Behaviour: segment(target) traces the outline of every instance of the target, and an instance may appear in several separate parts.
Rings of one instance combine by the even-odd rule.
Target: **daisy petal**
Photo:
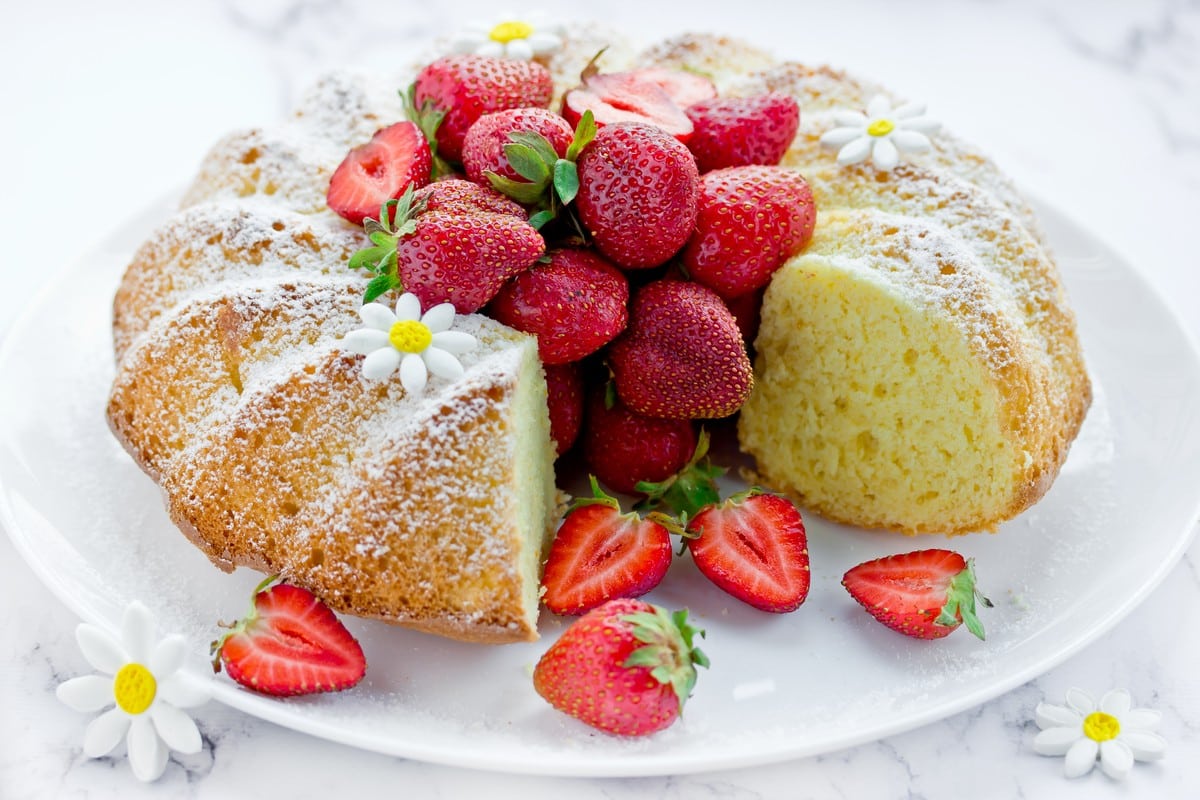
[[[1123,729],[1146,731],[1156,729],[1161,721],[1162,716],[1160,711],[1143,708],[1136,708],[1131,710],[1119,720]]]
[[[456,313],[455,308],[452,303],[441,303],[429,309],[421,318],[421,322],[434,334],[449,330],[453,323]]]
[[[1081,729],[1077,727],[1050,727],[1040,732],[1034,739],[1033,746],[1036,753],[1046,756],[1058,756],[1065,755],[1082,735]]]
[[[539,31],[534,33],[526,40],[535,55],[547,55],[558,51],[562,46],[562,39],[558,36],[552,33]]]
[[[941,123],[933,119],[922,117],[908,119],[898,120],[896,124],[897,129],[910,130],[930,135],[937,133],[941,128]]]
[[[392,347],[378,349],[365,357],[362,369],[364,377],[373,380],[381,380],[390,376],[401,362],[401,353]]]
[[[366,355],[389,345],[389,337],[387,332],[374,328],[356,329],[348,333],[342,339],[343,346],[348,350],[357,354]]]
[[[1067,752],[1064,762],[1064,772],[1067,778],[1081,777],[1091,771],[1095,764],[1099,748],[1097,742],[1084,736],[1076,741]]]
[[[869,122],[865,114],[863,112],[842,110],[833,112],[832,118],[839,127],[852,127],[864,132]]]
[[[442,331],[433,334],[431,346],[455,355],[460,355],[474,349],[479,344],[473,335],[460,331]]]
[[[892,117],[896,120],[900,120],[918,117],[924,114],[926,110],[926,105],[921,103],[911,103],[905,103],[895,109],[892,113]]]
[[[1126,714],[1130,711],[1132,703],[1129,691],[1122,689],[1113,689],[1102,696],[1098,705],[1099,710],[1115,717],[1119,720],[1124,720]]]
[[[1102,771],[1111,778],[1118,780],[1124,779],[1132,768],[1134,759],[1129,747],[1120,740],[1108,740],[1100,744],[1100,763]]]
[[[430,347],[424,351],[421,355],[430,373],[438,377],[448,380],[456,380],[464,375],[464,369],[455,356],[441,349]]]
[[[1079,728],[1082,723],[1082,717],[1071,709],[1056,705],[1044,703],[1039,703],[1035,710],[1035,718],[1039,728],[1044,729],[1061,726]]]
[[[500,58],[504,58],[504,45],[498,42],[488,39],[475,50],[476,55]]]
[[[899,160],[899,152],[895,144],[888,138],[879,138],[874,143],[872,153],[872,161],[876,167],[882,170],[889,170],[896,166]]]
[[[891,115],[891,104],[885,95],[875,95],[869,102],[867,108],[867,115],[869,119],[874,120]]]
[[[178,708],[190,708],[201,705],[211,699],[211,686],[206,682],[196,682],[187,677],[182,673],[177,673],[158,683],[158,698]]]
[[[415,394],[421,392],[425,387],[428,375],[425,361],[418,354],[407,354],[400,363],[400,376],[402,385],[409,394]]]
[[[1167,745],[1166,740],[1160,735],[1147,731],[1135,731],[1121,732],[1119,740],[1127,745],[1135,759],[1141,761],[1157,760],[1164,757]]]
[[[867,136],[863,136],[848,143],[841,148],[837,155],[837,163],[842,166],[861,162],[871,153],[871,139]]]
[[[151,673],[155,676],[156,680],[161,682],[175,673],[182,665],[187,653],[187,641],[182,635],[172,635],[165,638],[156,645],[152,651],[148,663]]]
[[[76,711],[83,712],[94,712],[114,703],[113,680],[110,676],[87,675],[70,679],[59,685],[56,690],[56,695],[61,702]]]
[[[83,747],[85,754],[91,758],[99,758],[109,753],[118,745],[128,729],[130,724],[130,718],[118,708],[114,708],[92,720],[87,727],[84,734]]]
[[[135,777],[146,782],[156,780],[164,771],[168,753],[167,749],[160,740],[148,715],[142,715],[133,720],[127,740],[128,756]]]
[[[1086,716],[1096,710],[1095,703],[1089,694],[1083,690],[1078,688],[1073,687],[1067,690],[1065,697],[1068,706],[1082,715]]]
[[[405,292],[398,299],[395,306],[395,316],[397,320],[421,320],[421,306],[419,298],[414,294],[410,292]]]
[[[121,645],[109,634],[99,627],[83,622],[76,628],[76,640],[85,658],[92,667],[108,675],[114,675],[129,659]]]
[[[155,704],[149,712],[156,731],[168,748],[184,754],[194,754],[202,749],[202,740],[195,722],[185,713],[169,704],[160,702]]]
[[[928,137],[922,133],[910,130],[895,129],[889,138],[901,152],[910,153],[924,153],[932,150],[932,144]]]
[[[372,302],[363,305],[359,310],[359,316],[368,327],[387,332],[396,321],[395,315],[387,307],[380,303]]]
[[[515,39],[507,43],[505,50],[505,57],[514,60],[529,60],[533,58],[534,52],[532,48],[526,39]]]
[[[149,609],[139,602],[134,601],[127,606],[123,615],[121,639],[131,662],[147,664],[154,645],[154,621]]]
[[[828,131],[820,137],[820,144],[827,147],[835,148],[839,148],[856,139],[864,135],[864,130],[860,127],[839,127]]]

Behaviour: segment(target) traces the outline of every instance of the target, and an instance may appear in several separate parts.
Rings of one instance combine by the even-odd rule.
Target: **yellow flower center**
[[[389,331],[389,341],[397,350],[406,353],[420,353],[429,347],[432,341],[432,333],[426,325],[416,320],[402,320],[393,324]]]
[[[890,119],[878,119],[870,124],[867,129],[868,134],[874,137],[886,136],[894,130],[895,125]]]
[[[113,690],[117,705],[128,714],[138,715],[148,710],[156,695],[156,680],[148,668],[138,663],[130,663],[123,666],[115,676]]]
[[[506,21],[498,24],[490,31],[489,38],[499,43],[506,44],[510,41],[527,38],[534,33],[534,28],[527,23],[520,21]]]
[[[1111,740],[1117,737],[1120,731],[1120,725],[1117,717],[1101,712],[1094,712],[1087,716],[1083,723],[1083,731],[1086,736],[1094,741],[1101,742]]]

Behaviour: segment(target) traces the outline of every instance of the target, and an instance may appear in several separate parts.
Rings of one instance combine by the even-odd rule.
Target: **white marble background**
[[[79,746],[86,718],[57,703],[52,690],[61,680],[88,670],[72,639],[75,617],[23,565],[6,536],[0,541],[0,799],[279,796],[750,798],[764,797],[1193,798],[1200,794],[1200,544],[1194,546],[1155,592],[1111,632],[1042,677],[976,709],[902,735],[817,758],[718,774],[622,780],[543,779],[458,770],[374,755],[304,736],[210,703],[197,714],[206,745],[200,756],[174,758],[160,783],[138,785],[123,759],[87,760]],[[791,57],[851,65],[925,101],[958,132],[984,146],[1025,188],[1069,213],[1137,265],[1167,298],[1194,336],[1200,336],[1200,260],[1194,240],[1200,212],[1200,3],[1195,0],[1074,0],[1050,4],[1026,0],[849,0],[792,4],[786,14],[760,2],[639,3],[610,0],[601,7],[578,2],[540,5],[553,13],[652,34],[689,28],[733,32]],[[20,3],[0,2],[0,190],[3,194],[0,334],[50,272],[74,261],[131,214],[188,180],[209,144],[230,128],[269,123],[284,113],[298,89],[319,71],[343,63],[388,65],[408,43],[445,31],[491,4],[294,0],[203,2]],[[1032,709],[1043,697],[1057,703],[1072,684],[1098,694],[1113,686],[1129,686],[1138,704],[1160,708],[1170,746],[1165,762],[1137,766],[1123,786],[1096,772],[1072,783],[1061,778],[1062,761],[1034,755]]]

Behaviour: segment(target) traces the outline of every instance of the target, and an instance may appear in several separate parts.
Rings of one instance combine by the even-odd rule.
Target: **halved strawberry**
[[[717,98],[717,89],[710,79],[696,73],[659,67],[648,67],[632,71],[641,80],[649,81],[660,87],[680,109],[685,109],[696,103]]]
[[[563,115],[572,127],[576,126],[585,111],[591,110],[597,127],[620,122],[634,122],[655,125],[685,143],[693,133],[693,124],[682,109],[653,77],[644,77],[641,71],[614,73],[598,73],[593,60],[581,75],[582,85],[567,92],[563,100]]]
[[[964,559],[958,552],[942,549],[928,549],[880,558],[857,565],[845,573],[842,583],[854,598],[874,617],[892,630],[920,639],[934,639],[946,636],[963,623],[977,638],[984,639],[984,629],[975,612],[977,600],[987,608],[993,604],[977,590],[972,559]]]
[[[351,150],[332,175],[327,193],[327,204],[333,211],[358,226],[369,216],[376,214],[385,201],[400,197],[410,185],[417,190],[430,181],[432,157],[428,142],[413,122],[400,122],[379,130],[370,141]]]
[[[783,497],[751,491],[731,497],[722,504],[710,506],[689,521],[687,545],[694,561],[701,572],[727,593],[758,609],[776,613],[790,612],[799,607],[807,597],[810,584],[809,560],[805,530],[800,513],[793,503]]]
[[[357,684],[365,674],[366,664],[361,646],[327,606],[305,589],[285,583],[274,583],[276,577],[265,579],[255,590],[250,612],[223,637],[212,644],[214,672],[223,666],[232,679],[253,691],[276,696],[284,696],[344,690]]]
[[[595,479],[591,477],[593,498],[578,498],[564,520],[550,549],[543,576],[543,600],[548,609],[559,614],[581,615],[613,598],[631,598],[643,595],[659,584],[667,571],[672,557],[671,532],[683,533],[677,522],[665,515],[653,513],[643,519],[635,511],[623,515],[618,501],[601,490]]]

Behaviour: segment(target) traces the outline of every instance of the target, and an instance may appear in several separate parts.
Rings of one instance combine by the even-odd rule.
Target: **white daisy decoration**
[[[464,370],[457,357],[478,346],[475,337],[465,332],[451,330],[456,314],[453,304],[443,303],[432,307],[422,315],[420,300],[413,293],[403,293],[397,301],[394,313],[382,304],[374,302],[364,304],[358,313],[367,327],[349,332],[342,341],[349,350],[366,356],[363,362],[363,376],[373,380],[384,380],[399,368],[401,382],[407,392],[413,394],[423,391],[430,373],[450,381],[462,377]]]
[[[858,111],[834,111],[834,120],[838,126],[821,136],[820,143],[825,147],[838,148],[837,161],[839,165],[855,164],[869,158],[881,170],[890,170],[899,163],[901,154],[920,154],[932,150],[932,143],[929,137],[940,129],[940,123],[925,116],[925,105],[909,103],[892,110],[890,101],[882,95],[876,95],[869,103],[865,114]]]
[[[185,638],[175,634],[154,643],[154,620],[146,607],[134,601],[124,612],[119,640],[95,625],[83,623],[76,628],[76,638],[86,660],[101,674],[75,677],[57,686],[57,698],[78,712],[94,712],[116,704],[89,724],[84,735],[83,750],[89,758],[99,758],[113,751],[124,738],[133,774],[142,781],[154,781],[163,774],[171,750],[190,755],[201,751],[202,741],[196,724],[182,709],[200,705],[210,698],[209,688],[186,680],[180,671],[188,651]]]
[[[494,20],[477,20],[468,24],[452,38],[450,46],[453,52],[465,53],[517,60],[530,60],[537,56],[551,55],[563,47],[563,32],[561,26],[547,24],[543,14],[533,13],[523,15],[505,14]]]
[[[1043,756],[1065,756],[1064,771],[1068,778],[1079,777],[1089,773],[1098,761],[1103,772],[1111,778],[1119,780],[1126,776],[1136,761],[1158,760],[1164,756],[1167,744],[1164,738],[1153,732],[1161,720],[1161,713],[1153,709],[1133,708],[1130,693],[1123,689],[1108,691],[1097,704],[1084,690],[1073,688],[1066,692],[1066,706],[1039,703],[1035,710],[1036,722],[1041,731],[1034,740],[1034,750]]]

